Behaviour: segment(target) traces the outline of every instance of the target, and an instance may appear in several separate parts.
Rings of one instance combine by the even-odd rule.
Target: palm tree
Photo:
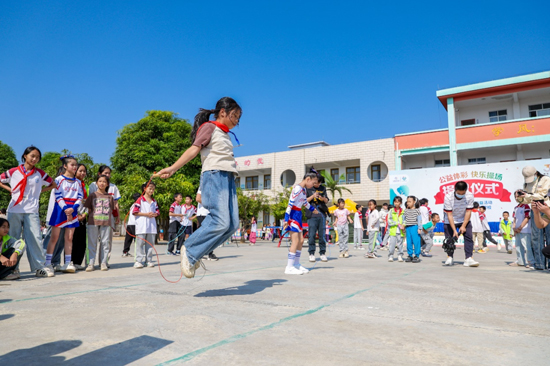
[[[350,193],[352,193],[352,191],[346,187],[340,186],[339,187],[338,182],[333,179],[332,176],[324,171],[322,171],[321,174],[324,177],[325,181],[325,186],[328,192],[330,192],[332,199],[333,204],[335,204],[335,196],[336,192],[338,192],[340,196],[341,198],[342,196],[342,191],[344,190]],[[339,179],[345,179],[345,177],[342,173],[342,175]]]

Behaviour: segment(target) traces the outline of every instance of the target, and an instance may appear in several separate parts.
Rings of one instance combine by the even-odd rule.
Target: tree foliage
[[[118,133],[116,149],[111,159],[113,171],[112,180],[118,187],[122,196],[119,204],[124,217],[133,202],[132,195],[136,193],[141,193],[141,185],[149,180],[154,172],[173,164],[191,144],[189,137],[192,127],[186,120],[177,117],[175,112],[150,110],[146,112],[145,116],[136,123],[132,123],[125,126]],[[167,180],[155,179],[154,182],[156,186],[155,198],[159,204],[162,218],[167,218],[170,205],[173,201],[173,193],[180,193],[194,197],[199,185],[201,168],[200,158],[198,156]]]
[[[279,192],[278,192],[276,196],[272,199],[272,203],[270,206],[270,211],[273,215],[276,220],[284,220],[285,212],[287,208],[291,193],[292,187],[288,187]]]
[[[0,141],[0,173],[6,172],[8,170],[19,165],[18,161],[14,152],[12,148],[8,145]],[[0,189],[0,208],[7,208],[11,199],[11,196],[9,192],[3,189]]]
[[[336,192],[338,192],[341,198],[342,196],[342,191],[344,190],[350,193],[352,193],[352,191],[346,187],[345,187],[338,185],[338,182],[333,179],[331,175],[324,171],[320,172],[325,179],[325,183],[324,184],[327,190],[331,194],[332,198],[332,203],[335,204],[335,198]],[[342,173],[342,175],[339,179],[345,179],[345,177]]]
[[[239,217],[242,224],[242,228],[246,230],[250,227],[252,217],[258,218],[259,211],[268,212],[270,208],[269,203],[269,198],[263,192],[255,193],[255,192],[251,194],[247,192],[246,193],[241,189],[237,187],[237,194],[239,209]]]

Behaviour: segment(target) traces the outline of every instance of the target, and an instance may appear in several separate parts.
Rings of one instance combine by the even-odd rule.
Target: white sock
[[[296,267],[300,267],[300,261],[301,251],[297,250],[295,256],[294,264],[292,264]]]
[[[295,259],[296,255],[296,253],[289,252],[288,254],[288,258],[287,267],[291,267],[294,266]]]

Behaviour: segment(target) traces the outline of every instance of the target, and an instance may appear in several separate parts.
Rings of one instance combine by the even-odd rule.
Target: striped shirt
[[[65,177],[63,174],[55,179],[56,186],[55,193],[55,200],[56,202],[62,210],[65,210],[67,205],[71,205],[74,210],[77,211],[82,202],[83,196],[82,185],[79,179]]]
[[[418,219],[421,215],[420,210],[416,208],[414,209],[410,209],[406,208],[403,213],[404,223],[405,226],[412,226],[417,225],[419,224]]]
[[[445,195],[444,204],[444,209],[445,213],[444,218],[444,223],[449,225],[448,214],[446,213],[452,212],[454,224],[464,223],[465,219],[466,212],[473,209],[474,199],[473,194],[467,191],[464,198],[460,199],[456,198],[455,193],[451,192]]]

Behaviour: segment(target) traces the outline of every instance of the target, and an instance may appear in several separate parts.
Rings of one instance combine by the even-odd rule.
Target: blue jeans
[[[537,269],[544,269],[546,260],[542,252],[542,251],[545,246],[545,238],[550,245],[550,230],[548,227],[545,229],[538,229],[534,221],[534,213],[530,218],[531,232],[531,241],[532,249],[534,257],[534,267]]]
[[[193,264],[222,244],[233,235],[239,226],[239,216],[234,173],[225,171],[215,170],[202,172],[201,179],[202,204],[210,213],[204,220],[199,229],[192,234],[185,242],[188,259],[190,264]]]
[[[421,244],[420,237],[418,233],[418,225],[411,226],[406,226],[406,230],[407,250],[409,258],[414,256],[419,257],[421,250]]]
[[[10,226],[9,235],[17,240],[20,239],[23,232],[23,238],[25,242],[27,255],[31,270],[33,272],[44,267],[45,257],[42,248],[41,226],[40,224],[39,213],[16,213],[8,212],[7,216]]]
[[[309,235],[308,242],[308,251],[310,255],[314,255],[316,247],[316,234],[318,234],[319,240],[319,254],[323,256],[326,252],[325,231],[326,230],[325,221],[324,217],[310,217],[307,221],[309,227],[308,230]]]

